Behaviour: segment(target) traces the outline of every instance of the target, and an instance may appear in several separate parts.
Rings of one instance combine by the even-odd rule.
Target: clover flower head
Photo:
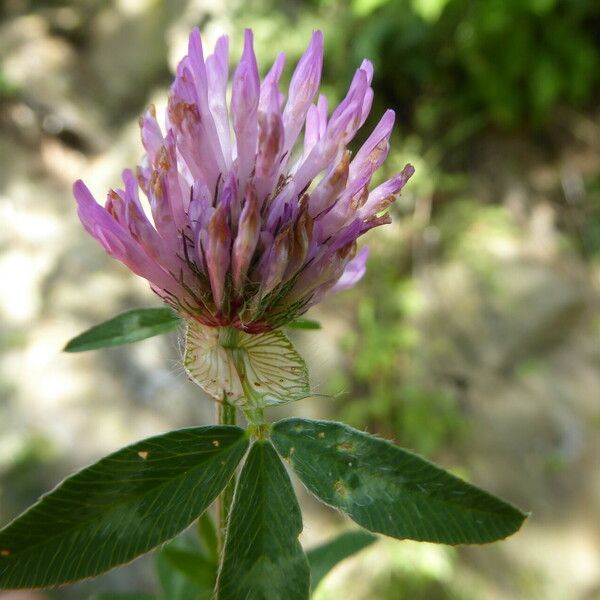
[[[140,118],[141,135],[146,154],[135,175],[130,169],[123,172],[123,188],[109,191],[105,207],[97,203],[82,180],[73,185],[83,227],[112,255],[149,282],[153,290],[184,317],[210,327],[233,327],[251,334],[272,330],[299,316],[329,293],[352,287],[365,273],[367,248],[357,252],[357,238],[372,228],[390,221],[385,211],[415,170],[410,167],[371,190],[371,178],[386,158],[395,115],[389,109],[353,157],[347,147],[369,115],[373,97],[373,65],[365,59],[351,81],[347,95],[330,115],[325,96],[317,96],[323,63],[323,40],[321,32],[314,33],[307,49],[294,70],[286,98],[278,87],[286,59],[282,53],[261,81],[250,30],[246,30],[242,57],[234,73],[228,103],[228,37],[220,37],[211,56],[205,57],[198,29],[190,34],[188,53],[179,64],[168,100],[164,129],[159,125],[153,106]],[[139,194],[140,187],[147,198],[151,215],[147,216]]]

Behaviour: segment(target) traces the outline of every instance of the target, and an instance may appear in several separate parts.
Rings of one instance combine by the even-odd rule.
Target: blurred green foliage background
[[[70,471],[127,442],[173,427],[212,421],[214,407],[183,377],[176,338],[149,340],[134,346],[75,357],[60,355],[61,345],[81,330],[127,308],[157,303],[145,285],[107,258],[79,226],[68,187],[82,176],[99,195],[116,183],[121,168],[135,164],[141,152],[135,121],[150,101],[164,106],[166,89],[190,28],[199,25],[208,46],[223,32],[230,34],[233,62],[240,56],[243,27],[253,27],[262,73],[281,49],[288,53],[287,78],[314,28],[324,30],[326,49],[323,89],[332,103],[340,99],[363,56],[375,62],[375,105],[357,146],[388,106],[397,112],[396,132],[382,179],[412,161],[418,171],[393,209],[394,224],[369,234],[369,273],[357,288],[328,301],[310,315],[324,324],[320,332],[297,332],[295,340],[310,361],[315,387],[335,399],[287,407],[287,413],[342,419],[414,449],[533,512],[524,530],[511,540],[486,548],[450,548],[383,541],[333,572],[318,589],[317,599],[592,600],[600,596],[600,6],[593,0],[110,0],[4,0],[0,7],[0,523],[5,523]],[[91,582],[41,595],[0,595],[0,599],[87,598],[106,590],[153,590],[156,585],[149,560],[142,560]],[[307,516],[303,541],[308,547],[348,524],[302,495]]]

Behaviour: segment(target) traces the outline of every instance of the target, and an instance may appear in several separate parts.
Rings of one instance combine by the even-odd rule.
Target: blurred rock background
[[[72,180],[83,176],[99,197],[118,182],[121,168],[135,165],[141,153],[136,120],[150,101],[164,106],[166,89],[191,27],[198,24],[209,47],[223,31],[231,36],[233,60],[240,56],[242,27],[254,27],[259,62],[264,69],[280,50],[288,52],[288,66],[302,51],[313,28],[323,28],[326,41],[325,90],[332,101],[339,100],[363,55],[374,61],[376,99],[371,126],[387,106],[397,110],[398,122],[387,174],[410,160],[418,172],[393,210],[394,224],[369,234],[370,270],[360,287],[332,299],[309,315],[323,322],[322,331],[297,333],[295,340],[310,360],[315,387],[336,399],[289,406],[286,412],[338,419],[397,440],[533,513],[523,530],[512,539],[486,548],[452,548],[384,540],[334,571],[318,589],[317,600],[504,600],[591,600],[600,598],[600,7],[592,0],[248,0],[78,0],[4,0],[0,5],[0,525],[8,521],[73,470],[128,442],[172,428],[211,422],[214,408],[181,372],[178,336],[156,338],[127,347],[78,355],[61,354],[63,344],[80,331],[127,308],[156,305],[156,299],[142,282],[104,254],[78,224],[70,191]],[[43,594],[0,594],[2,600],[82,599],[104,591],[156,589],[151,559],[145,558],[90,582]],[[303,540],[308,547],[349,524],[303,494],[306,518]]]

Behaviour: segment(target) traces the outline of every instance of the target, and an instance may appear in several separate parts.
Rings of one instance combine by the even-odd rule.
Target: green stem
[[[242,410],[249,423],[254,426],[261,426],[265,424],[264,414],[264,410],[260,403],[260,398],[257,398],[255,393],[249,384],[246,372],[246,366],[244,362],[243,355],[245,351],[238,347],[240,332],[233,328],[222,328],[219,333],[219,343],[225,350],[236,371],[243,391],[246,399],[246,402]]]
[[[251,388],[248,384],[242,352],[238,345],[240,332],[234,328],[226,327],[219,330],[219,343],[225,350],[235,368],[247,401],[246,405],[243,410],[253,434],[260,438],[265,437],[268,433],[269,427],[265,424],[263,408],[256,405],[256,399]],[[232,478],[219,497],[218,508],[218,550],[220,556],[224,547],[226,531],[235,488],[235,478]],[[225,395],[223,401],[218,404],[218,423],[222,425],[236,425],[236,408],[227,402]]]
[[[232,478],[219,497],[218,504],[217,550],[220,556],[224,547],[227,525],[235,488],[235,478]],[[217,404],[217,416],[218,424],[223,425],[236,425],[236,408],[223,400],[223,402]]]

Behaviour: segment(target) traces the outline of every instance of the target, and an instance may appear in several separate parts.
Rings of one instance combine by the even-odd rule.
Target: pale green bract
[[[233,329],[207,327],[196,322],[188,321],[187,326],[184,361],[184,366],[190,378],[208,394],[219,401],[225,399],[231,404],[244,408],[261,408],[300,400],[312,395],[309,384],[308,370],[306,364],[289,339],[280,329],[260,334],[249,334]]]

